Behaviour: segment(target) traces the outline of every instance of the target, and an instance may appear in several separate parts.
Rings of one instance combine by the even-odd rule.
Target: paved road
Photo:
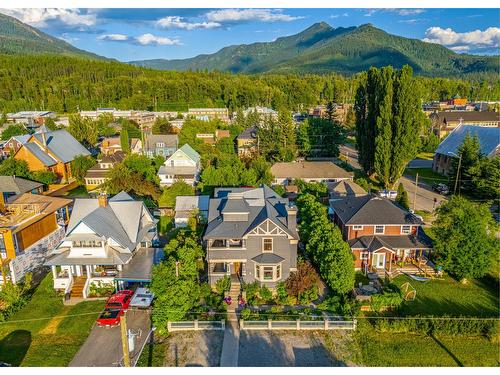
[[[416,194],[416,201],[415,210],[424,210],[432,212],[442,201],[446,200],[446,198],[439,194],[435,193],[429,185],[419,182]],[[358,162],[358,155],[357,150],[348,145],[341,145],[340,150],[341,154],[347,157],[349,163],[355,168],[359,169],[361,168]],[[415,194],[415,180],[404,176],[400,178],[399,182],[402,182],[409,195],[410,201],[410,205],[413,209],[413,205]]]
[[[89,336],[86,341],[74,357],[69,366],[72,367],[110,367],[118,366],[123,356],[120,330],[120,326],[110,327],[111,328],[99,327],[95,324]],[[147,337],[151,327],[151,323],[149,311],[139,310],[129,310],[126,315],[128,328],[136,332],[140,332],[140,336],[135,341],[135,349],[131,354],[131,359],[132,365],[137,361],[139,352],[143,345]]]

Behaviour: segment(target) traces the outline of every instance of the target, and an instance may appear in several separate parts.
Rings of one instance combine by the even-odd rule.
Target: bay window
[[[255,267],[255,278],[260,281],[276,281],[281,279],[281,264],[273,265],[264,265],[256,264]]]

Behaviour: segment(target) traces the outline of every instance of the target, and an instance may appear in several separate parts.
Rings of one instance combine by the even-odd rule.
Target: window
[[[384,234],[385,228],[383,225],[376,225],[375,228],[375,234]]]
[[[73,241],[73,247],[80,247],[84,248],[93,247],[100,247],[102,246],[102,242],[100,241],[96,241],[92,240],[90,241]]]
[[[277,265],[276,270],[276,278],[279,279],[280,279],[281,275],[281,265]]]
[[[363,225],[354,225],[353,228],[353,230],[361,230],[363,229]]]
[[[156,142],[156,147],[158,148],[162,148],[166,145],[162,142],[158,142],[157,144]]]
[[[401,225],[401,234],[410,234],[411,230],[411,226],[407,225],[403,225],[402,227]]]
[[[368,252],[364,252],[360,253],[360,260],[367,260],[368,258]]]
[[[257,265],[256,268],[256,278],[260,280],[260,266]]]
[[[263,252],[272,252],[273,250],[273,239],[271,238],[264,238],[263,241]]]
[[[280,279],[281,279],[281,264],[275,265],[267,265],[265,266],[257,264],[255,266],[255,277],[257,280],[264,281],[276,281]]]
[[[264,268],[263,266],[263,279],[267,281],[273,280],[274,272],[274,267],[269,267],[265,266]]]

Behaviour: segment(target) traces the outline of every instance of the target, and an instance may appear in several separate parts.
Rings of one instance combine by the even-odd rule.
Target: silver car
[[[137,288],[133,296],[129,306],[131,307],[142,308],[149,308],[151,305],[154,298],[154,295],[149,289],[145,288]]]

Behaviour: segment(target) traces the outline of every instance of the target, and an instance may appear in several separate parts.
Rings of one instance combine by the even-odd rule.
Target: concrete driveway
[[[71,367],[104,367],[119,366],[123,356],[121,339],[120,326],[110,327],[100,327],[94,324],[91,333],[83,345],[77,353],[69,365]],[[150,312],[147,310],[130,310],[126,313],[128,330],[139,333],[135,340],[135,350],[130,354],[132,366],[137,361],[140,351],[146,339],[151,328]]]

